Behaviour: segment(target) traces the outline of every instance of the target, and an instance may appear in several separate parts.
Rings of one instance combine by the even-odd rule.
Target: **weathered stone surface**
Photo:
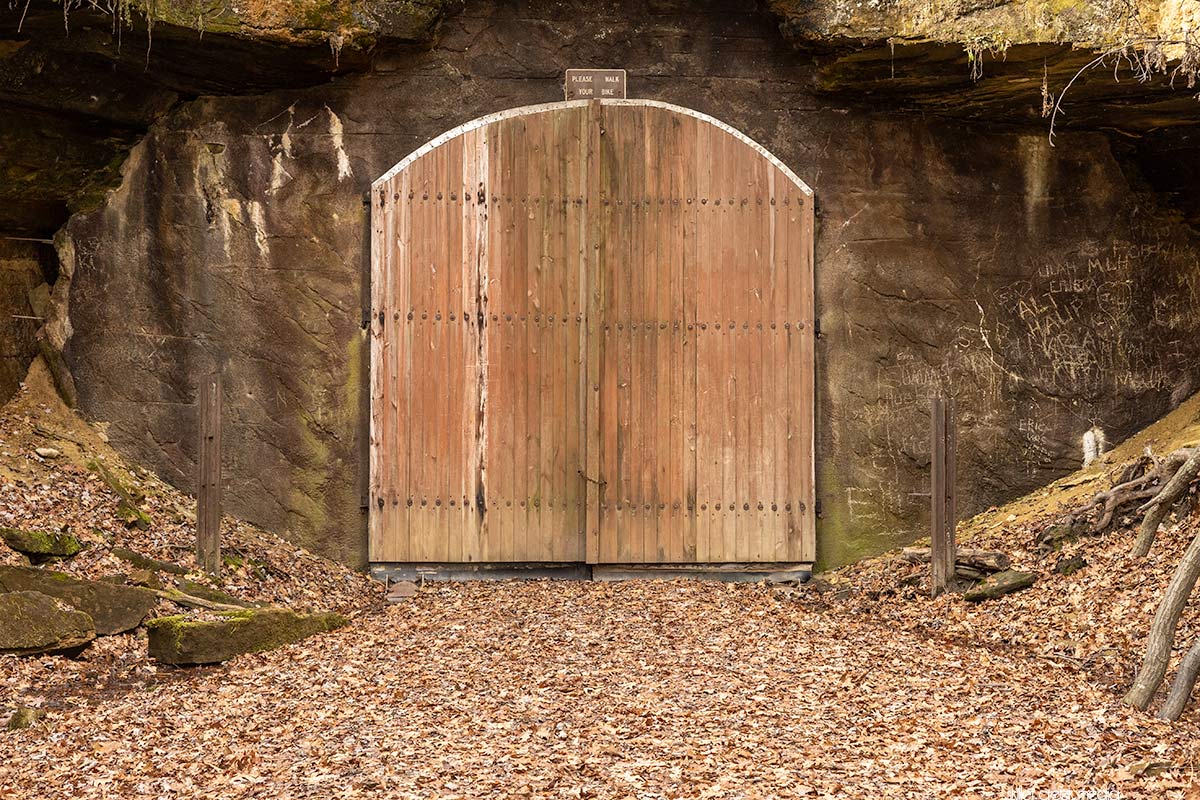
[[[109,635],[131,630],[141,623],[157,603],[158,597],[152,592],[144,589],[101,581],[85,581],[56,571],[0,565],[0,590],[7,592],[38,592],[61,600],[88,615],[94,622],[95,631],[100,635]]]
[[[1097,420],[1114,442],[1153,420],[1200,386],[1200,316],[1159,310],[1200,306],[1196,253],[1188,229],[1150,194],[1102,134],[1064,134],[1051,149],[1042,127],[1022,131],[876,111],[815,94],[820,75],[810,59],[799,59],[768,16],[731,6],[658,5],[656,15],[592,19],[583,6],[476,4],[444,21],[438,45],[425,52],[380,48],[372,75],[345,77],[333,85],[251,98],[204,98],[155,128],[125,165],[124,182],[100,212],[74,217],[67,230],[76,254],[70,355],[86,413],[111,422],[112,443],[186,489],[194,481],[194,376],[216,361],[239,392],[226,401],[228,510],[352,564],[365,561],[363,499],[367,341],[362,329],[367,226],[361,198],[370,181],[427,140],[464,121],[496,110],[559,98],[563,52],[582,63],[620,63],[630,71],[631,95],[674,102],[715,115],[759,141],[812,184],[818,200],[818,490],[824,512],[817,535],[820,560],[832,565],[904,544],[924,534],[928,477],[928,396],[940,390],[957,394],[960,412],[960,510],[967,515],[1057,478],[1080,464],[1080,436]]]
[[[1065,576],[1071,575],[1083,569],[1088,563],[1082,555],[1077,554],[1069,557],[1063,556],[1055,563],[1054,572]]]
[[[0,595],[0,653],[23,655],[79,651],[97,636],[92,619],[85,613],[70,607],[53,597],[35,591],[11,591]]]
[[[988,577],[977,586],[966,591],[963,596],[968,601],[976,602],[993,599],[1031,587],[1037,581],[1037,575],[1033,573],[1011,570],[996,573]]]
[[[10,528],[0,528],[0,536],[9,547],[28,556],[34,561],[42,561],[54,558],[68,558],[80,552],[83,546],[77,537],[70,533],[61,531],[26,530]]]
[[[386,597],[387,602],[394,603],[401,603],[417,595],[418,591],[418,586],[413,581],[400,581],[392,585]]]
[[[368,50],[377,43],[417,46],[430,40],[448,3],[443,0],[295,0],[249,3],[191,3],[139,1],[110,6],[99,3],[75,4],[65,11],[57,4],[34,2],[0,6],[0,110],[0,150],[5,156],[0,193],[0,232],[50,237],[72,212],[95,207],[119,180],[121,160],[148,127],[186,96],[253,93],[325,82],[332,75],[369,66]]]
[[[30,728],[45,716],[45,710],[26,706],[21,706],[11,712],[5,724],[6,729],[12,731]]]
[[[1063,545],[1084,535],[1087,531],[1087,522],[1082,520],[1069,520],[1069,521],[1053,523],[1042,531],[1037,540],[1039,549],[1045,551],[1060,550]]]
[[[30,242],[17,242],[0,239],[0,403],[6,402],[16,391],[38,351],[36,335],[41,321],[35,318],[41,315],[30,299],[36,300],[38,287],[53,276],[50,266],[53,262],[54,252],[48,245]]]
[[[187,569],[175,563],[152,558],[137,553],[126,548],[114,547],[110,552],[115,557],[141,569],[156,572],[164,572],[179,575],[187,574]]]
[[[1011,559],[1006,553],[959,546],[956,550],[956,557],[955,561],[957,566],[986,573],[1003,571],[1011,567]],[[931,559],[931,551],[929,547],[909,547],[903,549],[902,556],[908,561],[915,563],[929,563]]]
[[[1107,48],[1127,42],[1158,38],[1181,41],[1193,30],[1198,12],[1189,0],[1168,0],[1161,2],[1105,3],[1065,0],[1051,5],[1035,0],[941,0],[933,5],[926,0],[892,0],[868,3],[846,0],[771,0],[770,8],[781,17],[788,34],[799,39],[901,40],[951,42],[982,49],[1007,47],[1016,44],[1072,42],[1077,46]]]
[[[224,662],[239,654],[265,651],[346,625],[348,620],[332,612],[302,615],[285,608],[263,608],[231,613],[216,621],[198,621],[183,615],[159,618],[146,624],[149,633],[148,653],[162,663],[186,665]]]

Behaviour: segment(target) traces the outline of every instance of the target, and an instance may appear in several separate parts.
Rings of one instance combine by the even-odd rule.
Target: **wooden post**
[[[214,371],[201,382],[199,399],[200,413],[200,440],[198,453],[197,534],[196,546],[198,562],[205,571],[215,576],[220,572],[221,473],[221,374]]]
[[[956,556],[956,527],[957,517],[955,485],[957,433],[954,401],[934,397],[931,402],[932,432],[931,457],[931,594],[935,597],[947,589],[954,575]]]

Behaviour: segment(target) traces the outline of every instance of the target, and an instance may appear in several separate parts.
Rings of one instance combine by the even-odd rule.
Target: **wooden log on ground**
[[[955,560],[956,567],[964,567],[990,573],[1003,571],[1011,568],[1011,558],[1003,552],[969,548],[958,548]],[[931,548],[915,547],[907,547],[902,552],[902,556],[908,561],[915,563],[929,563],[931,559]]]

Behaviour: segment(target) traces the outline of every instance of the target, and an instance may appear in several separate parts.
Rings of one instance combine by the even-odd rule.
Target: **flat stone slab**
[[[95,638],[96,632],[92,620],[88,614],[81,612],[50,596],[36,592],[19,591],[0,594],[0,653],[26,655],[79,651]]]
[[[1028,588],[1036,582],[1038,576],[1034,573],[1024,572],[1014,570],[1007,570],[990,576],[979,584],[964,593],[964,599],[975,602],[996,598]]]
[[[145,556],[124,548],[115,547],[110,551],[111,555],[128,563],[135,567],[153,572],[164,572],[179,575],[185,575],[188,569],[175,563],[160,560]]]
[[[82,544],[72,533],[26,530],[11,528],[0,528],[0,536],[9,547],[28,556],[35,561],[53,558],[68,558],[82,551]]]
[[[149,590],[102,581],[90,581],[78,579],[63,573],[50,570],[7,566],[0,565],[0,590],[7,592],[35,591],[58,599],[91,616],[97,635],[110,635],[124,632],[139,626],[158,602],[158,596]]]
[[[346,625],[349,621],[335,613],[298,614],[290,609],[271,607],[250,609],[222,614],[220,619],[212,621],[199,620],[183,615],[158,618],[147,623],[149,655],[163,663],[181,665],[221,663],[241,654],[265,651]]]

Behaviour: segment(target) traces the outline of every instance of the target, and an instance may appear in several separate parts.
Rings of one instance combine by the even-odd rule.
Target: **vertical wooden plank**
[[[757,265],[754,256],[755,238],[743,204],[745,174],[753,175],[754,164],[747,156],[747,150],[741,142],[728,134],[723,137],[725,157],[731,171],[725,185],[727,197],[723,213],[727,232],[726,239],[732,243],[733,271],[739,278],[730,315],[733,321],[731,358],[735,366],[735,432],[736,466],[734,512],[736,520],[734,549],[730,552],[735,562],[753,561],[752,546],[756,537],[754,503],[751,475],[759,456],[753,437],[754,415],[754,387],[752,373],[755,365],[751,346],[754,336],[751,326],[751,301],[755,285]]]
[[[786,407],[786,345],[784,323],[785,319],[786,281],[782,266],[785,255],[781,250],[782,239],[779,221],[775,210],[780,183],[786,184],[786,179],[772,167],[769,171],[764,198],[764,215],[767,225],[766,247],[768,251],[770,294],[768,343],[769,356],[767,362],[770,387],[768,421],[771,427],[769,448],[770,506],[770,551],[772,560],[787,558],[786,517],[784,513],[784,504],[789,492],[786,477],[786,458],[788,433]]]
[[[670,392],[672,341],[669,329],[672,267],[670,260],[670,243],[674,237],[664,205],[670,190],[670,170],[677,160],[670,134],[670,118],[667,112],[654,108],[652,134],[647,141],[653,155],[654,182],[650,185],[648,218],[655,242],[653,269],[655,292],[654,312],[650,320],[652,345],[650,369],[654,390],[654,410],[655,430],[653,449],[655,472],[651,502],[657,505],[652,511],[654,522],[654,542],[649,554],[656,562],[666,562],[671,536],[671,477],[670,466],[675,457],[671,447],[670,434],[671,417]]]
[[[681,188],[680,210],[683,232],[680,293],[683,310],[682,372],[681,401],[683,405],[684,477],[685,506],[687,513],[685,540],[685,561],[694,562],[702,560],[700,554],[706,547],[701,545],[697,425],[698,414],[697,373],[700,328],[697,313],[697,279],[694,268],[698,258],[697,198],[699,189],[698,166],[701,162],[698,152],[698,122],[690,117],[681,121],[682,135],[679,149],[681,165],[686,172]]]
[[[798,560],[811,563],[816,560],[816,510],[815,391],[815,351],[817,339],[817,321],[815,303],[814,255],[815,239],[815,208],[811,193],[796,192],[802,203],[797,234],[800,239],[799,252],[800,295],[799,300],[800,318],[805,324],[801,347],[801,366],[802,374],[800,398],[801,446],[802,461],[800,467],[802,501],[805,505],[802,518],[802,527]]]
[[[667,456],[665,468],[666,478],[662,490],[666,507],[667,532],[661,556],[665,561],[679,563],[687,560],[684,536],[685,507],[684,496],[684,449],[682,432],[683,402],[681,387],[682,372],[683,310],[681,300],[681,250],[683,231],[679,218],[681,172],[684,159],[681,150],[681,123],[677,115],[669,115],[663,123],[667,130],[664,136],[664,147],[669,150],[669,158],[664,161],[668,167],[660,200],[661,228],[665,237],[667,290],[660,306],[666,326],[663,339],[667,354],[666,374],[664,379],[665,411],[667,415],[667,431],[664,441]]]
[[[946,514],[946,551],[944,557],[946,573],[952,577],[955,571],[957,548],[956,532],[958,517],[957,519],[956,478],[957,472],[956,455],[958,440],[956,408],[956,401],[951,398],[946,401],[946,442],[945,446]]]
[[[763,299],[767,288],[765,280],[762,216],[755,201],[758,189],[765,181],[765,162],[743,146],[740,156],[746,168],[738,202],[739,217],[750,239],[745,249],[751,281],[747,295],[746,344],[744,356],[747,360],[748,434],[747,512],[749,522],[746,545],[747,560],[754,562],[769,560],[765,543],[764,490],[762,478],[768,457],[764,439],[763,366],[764,350]]]
[[[220,372],[216,370],[202,378],[199,391],[200,438],[198,450],[197,535],[196,544],[197,560],[203,570],[212,575],[220,575],[221,473],[221,426],[222,384]]]
[[[610,285],[607,279],[605,248],[601,234],[607,219],[607,211],[603,206],[601,135],[603,113],[600,100],[593,100],[588,105],[584,132],[586,143],[583,188],[584,217],[581,262],[584,269],[581,288],[584,293],[585,346],[581,348],[584,362],[583,396],[586,400],[586,412],[584,416],[586,561],[593,565],[601,560],[601,531],[614,513],[612,460],[614,443],[609,439],[615,406],[615,376],[612,371],[607,297]]]
[[[451,466],[454,458],[451,432],[459,427],[453,414],[452,399],[455,394],[451,328],[448,323],[449,306],[455,272],[451,267],[451,246],[455,239],[451,231],[448,197],[450,167],[457,147],[461,145],[461,139],[455,139],[439,148],[440,156],[436,162],[437,171],[430,188],[430,197],[436,241],[430,258],[435,290],[430,316],[432,339],[437,349],[435,370],[431,376],[430,387],[436,394],[436,407],[433,461],[433,477],[431,509],[436,538],[430,551],[434,560],[443,562],[450,561],[450,535],[448,509]]]
[[[541,354],[540,331],[541,281],[545,218],[542,211],[543,173],[546,163],[543,148],[546,115],[533,115],[528,118],[526,146],[520,163],[524,172],[521,223],[526,243],[526,285],[521,314],[526,364],[525,381],[522,386],[523,400],[523,414],[519,421],[522,426],[525,445],[524,490],[520,500],[522,512],[518,518],[523,530],[523,546],[517,557],[524,561],[536,560],[541,557],[540,521],[536,504],[539,494],[541,447],[540,414]]]
[[[805,490],[805,461],[808,455],[806,444],[808,433],[805,429],[806,410],[804,397],[807,368],[805,350],[812,324],[802,318],[803,300],[804,238],[801,234],[801,221],[800,193],[795,185],[788,185],[781,198],[782,208],[776,207],[785,226],[787,294],[785,329],[788,334],[787,399],[789,420],[787,461],[789,492],[785,507],[787,515],[787,535],[789,560],[802,550],[811,502]]]
[[[500,194],[498,207],[501,220],[501,230],[498,287],[501,299],[500,337],[502,345],[502,372],[497,375],[496,387],[502,389],[497,410],[502,419],[502,441],[504,465],[501,499],[503,507],[498,509],[502,524],[499,561],[515,561],[518,546],[515,504],[520,493],[524,451],[518,452],[518,439],[520,431],[516,424],[518,390],[524,387],[521,380],[522,358],[518,299],[521,291],[523,241],[519,241],[516,209],[519,205],[519,189],[513,169],[521,120],[509,120],[500,126],[503,132],[500,143],[499,176]]]
[[[472,548],[473,560],[486,561],[490,536],[491,520],[488,511],[488,499],[490,492],[488,467],[490,454],[489,426],[492,415],[488,400],[489,366],[489,334],[492,329],[489,320],[489,205],[488,200],[489,178],[489,128],[484,127],[474,134],[474,171],[468,203],[473,227],[474,255],[471,281],[473,290],[469,308],[471,315],[469,325],[474,332],[475,379],[473,383],[475,416],[473,425],[472,456],[474,486],[469,487],[468,506],[476,539]]]
[[[721,288],[716,305],[719,315],[721,350],[719,371],[726,376],[721,407],[720,423],[722,438],[721,481],[721,561],[738,561],[738,524],[742,499],[738,494],[739,454],[738,450],[739,428],[743,421],[738,418],[738,405],[743,392],[738,383],[744,365],[739,365],[737,357],[738,318],[739,303],[743,296],[745,277],[743,270],[738,269],[738,237],[733,235],[732,224],[728,223],[730,190],[739,166],[732,148],[732,138],[722,130],[715,134],[715,153],[718,158],[719,175],[718,184],[714,188],[713,225],[719,231],[720,259],[714,266],[714,280]]]
[[[931,593],[935,597],[942,593],[947,587],[950,576],[947,572],[944,558],[948,545],[946,541],[946,453],[945,402],[939,397],[931,398],[931,576],[932,580]]]
[[[413,337],[412,247],[412,172],[406,169],[393,184],[392,213],[389,227],[392,231],[394,262],[391,266],[388,289],[394,308],[388,322],[392,327],[391,355],[393,400],[391,416],[392,443],[400,452],[392,456],[391,486],[386,503],[390,506],[396,531],[395,558],[399,561],[411,561],[415,511],[413,479],[416,456],[413,452],[414,403],[412,389]]]
[[[384,317],[390,304],[385,301],[382,290],[386,274],[384,267],[385,252],[389,245],[384,224],[384,207],[389,201],[385,182],[371,189],[371,222],[372,228],[370,286],[371,297],[370,308],[369,368],[370,402],[368,437],[369,490],[368,495],[368,560],[373,561],[384,561],[385,519],[382,503],[382,473],[385,466],[383,417],[386,403],[390,398],[384,395],[386,361],[383,352]]]
[[[697,319],[696,326],[695,414],[696,426],[698,518],[697,543],[699,563],[710,563],[719,557],[719,542],[718,507],[722,488],[720,482],[721,442],[713,421],[722,411],[715,406],[720,401],[713,389],[718,380],[715,355],[719,338],[711,295],[712,276],[708,267],[712,260],[713,242],[709,194],[714,186],[712,149],[714,130],[710,125],[697,125],[695,166],[697,173],[697,189],[693,205],[693,223],[696,229],[693,269],[690,276],[694,286]]]
[[[453,524],[458,528],[458,543],[457,560],[464,562],[473,561],[478,536],[469,502],[477,476],[478,453],[476,447],[477,369],[473,326],[475,287],[473,279],[478,256],[471,199],[474,194],[477,164],[475,147],[478,131],[468,131],[463,134],[461,161],[456,183],[456,196],[452,197],[458,218],[460,259],[457,265],[460,292],[455,308],[459,338],[457,354],[460,360],[461,387],[459,404],[462,421],[458,431],[461,462],[455,486],[456,513],[451,514]]]
[[[592,222],[589,234],[594,262],[593,274],[598,283],[593,292],[597,327],[603,333],[599,356],[601,363],[600,436],[599,445],[602,501],[595,554],[596,562],[608,563],[616,559],[616,539],[624,496],[619,464],[618,439],[621,393],[619,389],[619,359],[622,341],[618,332],[621,296],[616,271],[621,259],[616,257],[623,243],[618,234],[615,199],[612,195],[608,153],[612,134],[607,133],[608,115],[598,100],[590,104],[592,112],[591,134],[593,145],[589,150],[589,200],[594,206],[589,212]]]

